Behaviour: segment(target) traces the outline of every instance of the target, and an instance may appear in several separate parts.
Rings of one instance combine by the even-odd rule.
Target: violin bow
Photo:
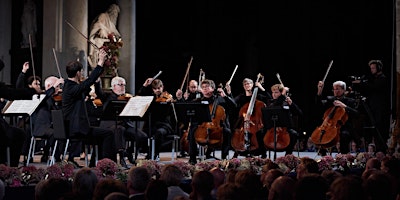
[[[182,90],[186,79],[187,79],[189,71],[190,68],[193,60],[193,56],[191,56],[191,58],[188,64],[184,78],[180,88],[180,90]]]
[[[62,77],[59,66],[58,60],[56,54],[54,47],[52,50],[53,50],[53,54],[55,59],[56,65],[58,72],[60,78],[62,78]]]
[[[33,72],[34,82],[36,82],[36,77],[35,72],[34,61],[33,52],[32,45],[31,34],[29,34],[29,39],[30,49],[31,59]]]
[[[92,45],[92,46],[98,50],[100,50],[100,49],[97,45],[92,42],[80,31],[76,28],[69,22],[66,20],[64,21],[72,28],[76,31],[83,37],[87,40],[88,43]]]

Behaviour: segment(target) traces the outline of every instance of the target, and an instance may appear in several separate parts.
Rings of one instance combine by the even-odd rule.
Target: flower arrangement
[[[104,63],[105,70],[105,74],[107,75],[116,76],[116,70],[118,66],[119,62],[119,49],[123,47],[123,43],[121,38],[117,36],[113,33],[108,34],[108,35],[109,42],[104,42],[102,48],[108,53],[108,57]]]
[[[332,165],[333,165],[335,161],[333,157],[329,155],[325,155],[327,156],[323,156],[319,161],[316,162],[318,162],[319,170],[321,171],[326,170],[330,170],[332,169]]]
[[[137,166],[142,166],[148,169],[151,175],[157,177],[160,175],[161,171],[161,165],[156,162],[158,161],[152,160],[139,160],[137,164]]]
[[[282,157],[280,157],[276,158],[275,162],[282,168],[285,168],[282,170],[286,171],[290,171],[295,170],[300,161],[300,159],[291,154],[289,154]]]
[[[184,161],[178,160],[176,162],[175,160],[172,164],[178,167],[182,172],[185,178],[186,177],[191,178],[192,174],[194,171],[195,167],[189,163]]]
[[[118,171],[118,165],[112,160],[108,158],[103,158],[97,162],[97,164],[95,168],[96,174],[99,180],[101,179],[108,178],[115,178],[116,174]]]

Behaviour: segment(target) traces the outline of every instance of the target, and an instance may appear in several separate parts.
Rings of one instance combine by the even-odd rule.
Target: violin
[[[55,102],[62,102],[62,94],[54,94],[52,97]]]
[[[173,100],[173,96],[167,92],[166,91],[162,93],[161,94],[160,96],[156,98],[156,102],[172,102]]]
[[[314,144],[323,148],[329,148],[335,146],[338,141],[340,140],[339,135],[340,137],[340,128],[342,124],[345,124],[348,119],[348,115],[343,107],[333,106],[326,110],[324,114],[324,120],[322,124],[314,130],[310,138]]]
[[[119,95],[117,98],[117,100],[120,100],[125,101],[123,100],[127,101],[132,97],[134,96],[130,95],[132,94],[126,93],[123,95]]]
[[[97,98],[95,99],[93,99],[93,104],[97,107],[103,106],[103,104],[101,100],[102,99]]]

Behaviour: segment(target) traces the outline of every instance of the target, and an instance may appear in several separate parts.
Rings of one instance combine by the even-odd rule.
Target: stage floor
[[[161,152],[159,162],[162,163],[170,163],[177,160],[188,161],[189,157],[188,156],[184,158],[177,158],[176,153],[168,152]],[[293,155],[301,158],[302,157],[307,157],[312,158],[317,160],[321,158],[322,157],[317,154],[317,152],[299,152],[295,151],[294,150]],[[35,167],[42,168],[47,167],[46,163],[40,163],[41,155],[35,155],[32,163],[31,161],[29,165],[37,166]],[[267,158],[270,158],[272,161],[276,157],[276,158],[281,157],[285,155],[285,152],[276,152],[276,155],[272,150],[271,152],[267,151]],[[215,158],[207,159],[209,160],[220,159],[221,157],[221,152],[222,151],[219,150],[215,151]],[[74,158],[74,159],[80,166],[84,166],[85,164],[84,160],[82,160],[78,157]],[[141,159],[145,159],[146,154],[144,154],[140,153],[138,156],[138,160]],[[228,159],[233,157],[234,153],[234,151],[230,151],[228,158]],[[128,167],[133,166],[127,159],[125,159],[128,165]],[[19,166],[23,166],[23,158],[21,155],[21,161]],[[198,155],[198,161],[199,163],[202,159]],[[240,158],[244,158],[246,157],[240,156],[238,156],[239,160]],[[335,156],[335,153],[333,153],[332,156]],[[178,154],[179,156],[179,151]],[[90,159],[90,154],[89,157]]]

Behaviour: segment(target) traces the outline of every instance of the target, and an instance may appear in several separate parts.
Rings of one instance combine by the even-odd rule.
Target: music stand
[[[115,124],[117,127],[118,123],[118,119],[119,115],[122,111],[127,103],[127,101],[123,100],[112,100],[107,103],[103,111],[102,118],[102,120],[115,120]]]
[[[264,125],[266,128],[266,130],[269,130],[270,128],[274,128],[274,161],[276,158],[276,152],[277,142],[276,131],[277,127],[289,127],[290,125],[290,113],[289,108],[285,108],[281,106],[270,106],[272,107],[268,107],[262,108],[263,121]]]
[[[175,104],[177,110],[178,120],[179,121],[183,122],[185,124],[189,123],[192,125],[194,124],[192,123],[201,124],[204,122],[210,122],[212,121],[208,102],[183,102],[179,103]],[[195,138],[189,138],[189,143],[193,144],[191,140]],[[192,145],[189,145],[190,149]],[[192,151],[191,149],[188,150]]]

